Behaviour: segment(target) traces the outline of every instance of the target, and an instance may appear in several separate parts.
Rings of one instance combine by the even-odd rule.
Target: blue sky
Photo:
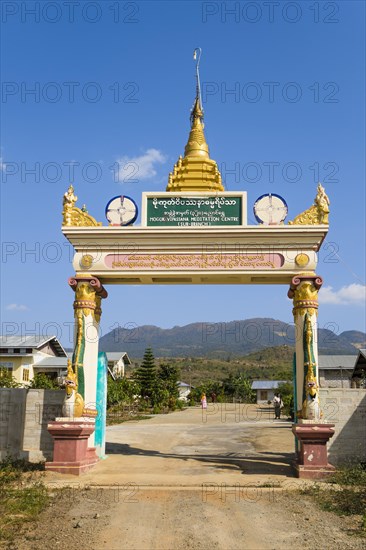
[[[193,49],[202,47],[201,74],[207,140],[211,155],[218,163],[228,191],[248,191],[248,223],[255,223],[252,208],[257,197],[266,192],[279,193],[289,203],[289,220],[312,204],[318,180],[322,181],[331,201],[330,232],[319,254],[318,272],[325,280],[320,295],[319,325],[340,332],[351,329],[365,330],[365,58],[365,6],[363,2],[282,2],[270,4],[263,2],[105,2],[2,2],[2,110],[1,145],[2,331],[57,333],[64,344],[70,346],[69,329],[73,320],[72,293],[66,282],[73,273],[70,260],[71,250],[61,233],[62,195],[72,181],[81,206],[85,202],[91,215],[106,224],[104,209],[111,197],[122,193],[133,197],[140,206],[142,191],[165,191],[168,174],[184,148],[189,130],[189,114],[195,93]],[[265,316],[292,322],[291,306],[285,286],[155,286],[133,287],[109,286],[109,299],[104,303],[102,333],[119,324],[155,324],[165,328],[197,321],[214,322]],[[140,168],[134,176],[126,165],[132,162]]]

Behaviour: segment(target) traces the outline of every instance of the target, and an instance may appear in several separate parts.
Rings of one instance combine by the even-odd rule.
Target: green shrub
[[[47,489],[39,479],[33,480],[34,471],[45,469],[42,463],[32,464],[22,460],[15,460],[9,457],[0,463],[0,540],[9,541],[22,531],[25,523],[36,519],[41,511],[48,505],[49,498]],[[22,487],[21,482],[26,481],[26,486]]]
[[[107,386],[107,407],[109,408],[114,405],[119,405],[123,404],[130,405],[134,403],[139,392],[138,384],[134,380],[125,378],[114,380],[110,377],[108,377]]]
[[[33,389],[46,389],[57,390],[61,389],[58,383],[54,380],[48,377],[46,374],[42,373],[37,373],[32,380],[29,387]]]
[[[16,388],[21,387],[21,384],[17,383],[16,379],[13,376],[11,371],[10,371],[6,368],[0,368],[0,387],[5,388]]]
[[[344,486],[349,486],[366,487],[366,469],[360,464],[353,464],[353,465],[341,467],[337,469],[335,473],[328,479],[328,483],[335,483]]]

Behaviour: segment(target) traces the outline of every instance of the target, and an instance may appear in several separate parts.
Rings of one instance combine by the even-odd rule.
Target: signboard
[[[173,226],[177,227],[228,226],[241,226],[246,225],[246,193],[222,193],[210,195],[206,193],[173,193],[168,192],[159,194],[149,193],[143,193],[143,218],[142,223],[147,226],[164,227]]]
[[[284,266],[284,256],[278,253],[242,254],[233,254],[229,253],[221,254],[185,254],[107,254],[104,260],[106,267],[113,270],[118,269],[125,270],[152,271],[177,270],[181,271],[212,270],[274,270]]]

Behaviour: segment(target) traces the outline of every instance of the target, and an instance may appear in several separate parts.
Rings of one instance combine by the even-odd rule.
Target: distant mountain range
[[[152,347],[155,357],[209,357],[214,358],[239,357],[271,347],[287,345],[291,347],[295,347],[295,327],[282,321],[269,318],[254,318],[245,320],[213,323],[201,322],[165,329],[152,325],[145,325],[129,329],[123,328],[117,328],[101,337],[99,349],[103,351],[125,351],[133,358],[141,358],[146,348]],[[355,330],[345,331],[338,335],[331,330],[321,327],[318,331],[318,345],[320,354],[357,354],[359,348],[366,348],[366,334]]]

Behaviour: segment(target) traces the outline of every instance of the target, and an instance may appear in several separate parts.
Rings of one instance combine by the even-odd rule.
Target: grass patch
[[[313,486],[302,490],[302,493],[313,497],[322,509],[328,511],[341,515],[353,516],[358,527],[355,531],[358,535],[366,537],[366,469],[361,465],[354,465],[356,466],[344,467],[339,469],[322,484],[316,484]]]
[[[29,463],[23,460],[14,460],[8,458],[0,463],[0,492],[1,496],[0,505],[0,541],[10,541],[14,539],[15,535],[19,536],[25,523],[35,520],[39,514],[48,504],[49,498],[47,489],[39,478],[39,472],[45,469],[43,464],[37,464]]]
[[[281,482],[277,481],[269,481],[261,483],[257,485],[256,486],[256,487],[265,488],[280,488],[281,486]]]
[[[353,486],[362,487],[366,488],[366,467],[360,464],[357,464],[352,466],[340,468],[326,481],[329,483],[333,483],[338,484],[344,486]]]
[[[116,405],[107,410],[106,422],[106,426],[119,424],[130,421],[136,421],[148,419],[152,417],[142,413],[136,408],[130,408]]]

